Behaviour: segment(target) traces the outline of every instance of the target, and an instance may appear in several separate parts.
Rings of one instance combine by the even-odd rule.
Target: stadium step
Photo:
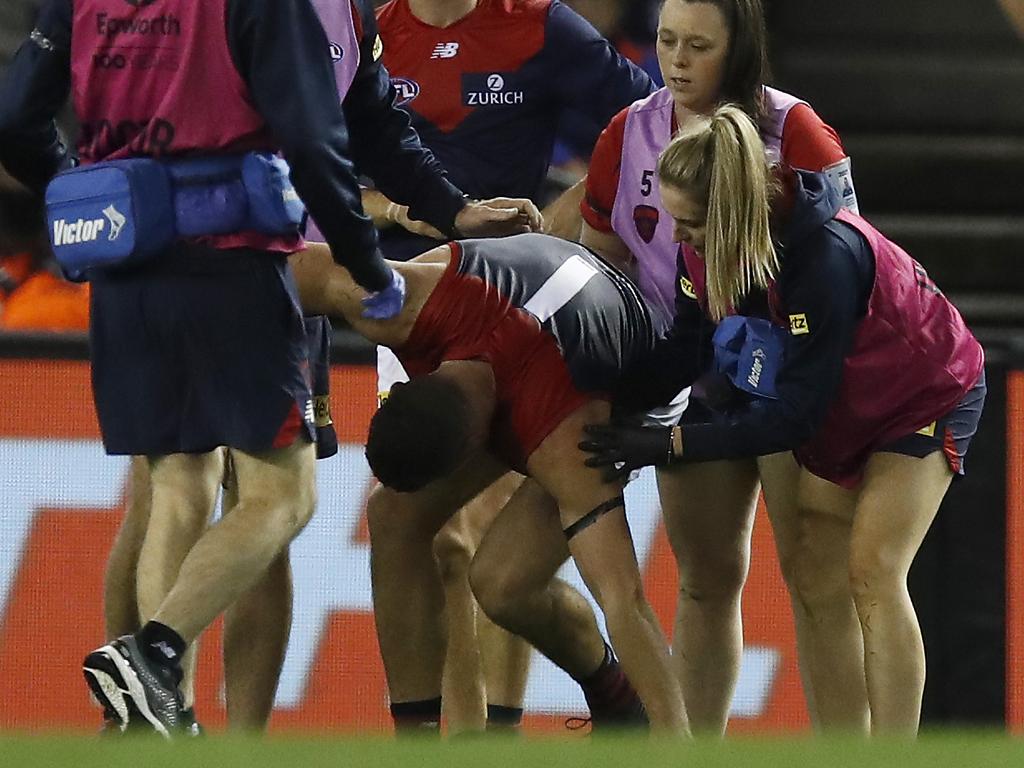
[[[956,0],[864,0],[854,3],[830,3],[826,13],[818,0],[791,0],[771,4],[772,59],[779,87],[805,97],[825,119],[839,131],[852,161],[861,209],[875,225],[918,259],[947,294],[969,297],[970,311],[989,322],[1002,313],[1009,327],[1024,325],[1011,295],[1024,293],[1024,72],[1024,47],[995,1],[971,2]]]
[[[1024,136],[957,137],[937,135],[878,134],[850,132],[842,135],[844,146],[852,159],[854,177],[862,212],[869,217],[885,213],[944,213],[1020,215],[1024,208]]]
[[[1011,217],[993,216],[913,215],[889,214],[871,217],[872,223],[884,234],[902,246],[927,269],[933,280],[946,292],[1000,293],[1019,292],[1018,296],[1024,294],[1024,216]]]
[[[972,52],[954,53],[922,53],[912,48],[877,51],[837,51],[833,48],[810,48],[794,40],[775,61],[778,85],[807,99],[824,119],[841,131],[886,131],[964,133],[1024,133],[1024,43],[1011,53]]]
[[[939,46],[956,49],[978,46],[1010,48],[1019,44],[1012,29],[994,0],[859,0],[855,2],[825,4],[818,0],[787,0],[769,4],[773,29],[777,36],[790,39],[793,43],[827,39],[839,52],[850,47],[876,43],[905,46],[910,39],[914,46]]]

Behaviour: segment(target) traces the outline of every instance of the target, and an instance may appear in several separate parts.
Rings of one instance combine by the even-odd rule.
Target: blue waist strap
[[[46,191],[47,222],[53,251],[69,279],[84,279],[88,269],[113,267],[143,261],[163,251],[178,238],[228,234],[250,230],[270,235],[297,234],[306,211],[288,178],[289,170],[284,160],[268,153],[255,153],[168,161],[144,158],[110,161],[73,169],[56,176]]]

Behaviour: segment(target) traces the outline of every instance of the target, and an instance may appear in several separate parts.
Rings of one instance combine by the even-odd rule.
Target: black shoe
[[[644,706],[639,696],[624,673],[618,661],[610,647],[606,647],[606,658],[598,672],[583,687],[584,695],[590,711],[591,732],[600,731],[640,730],[649,728],[649,720]],[[574,726],[567,724],[572,731],[581,728],[585,723]],[[571,722],[577,718],[569,718]]]
[[[122,732],[132,725],[145,724],[168,739],[183,728],[181,697],[172,673],[148,661],[133,636],[128,635],[117,639],[89,654],[84,660],[83,671],[88,685],[107,716],[114,720]]]

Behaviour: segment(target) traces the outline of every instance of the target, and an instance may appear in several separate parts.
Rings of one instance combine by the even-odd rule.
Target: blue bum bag
[[[715,370],[727,376],[735,387],[755,396],[771,399],[778,399],[775,384],[777,374],[783,362],[788,334],[785,330],[764,319],[730,315],[720,322],[712,338],[715,358],[714,362]]]
[[[253,231],[273,236],[297,233],[306,211],[290,182],[287,162],[269,153],[250,153],[242,155],[163,161],[147,158],[107,161],[66,171],[53,178],[46,191],[46,214],[51,246],[67,278],[78,281],[85,280],[87,269],[123,266],[144,261],[164,251],[178,238],[229,234],[244,231]]]

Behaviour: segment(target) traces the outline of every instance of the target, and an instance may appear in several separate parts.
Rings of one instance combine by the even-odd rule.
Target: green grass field
[[[59,736],[0,736],[0,767],[15,768],[38,766],[61,768],[181,768],[189,766],[208,768],[527,768],[651,768],[692,766],[696,768],[790,768],[802,765],[817,768],[937,768],[942,765],[969,768],[1007,768],[1024,766],[1024,739],[1012,739],[1001,734],[947,734],[923,736],[917,743],[816,738],[795,739],[742,737],[722,742],[677,743],[641,738],[605,738],[584,740],[522,739],[493,739],[449,742],[376,740],[332,737],[314,738],[275,737],[262,740],[212,736],[197,741],[166,743],[149,738],[106,739]]]

